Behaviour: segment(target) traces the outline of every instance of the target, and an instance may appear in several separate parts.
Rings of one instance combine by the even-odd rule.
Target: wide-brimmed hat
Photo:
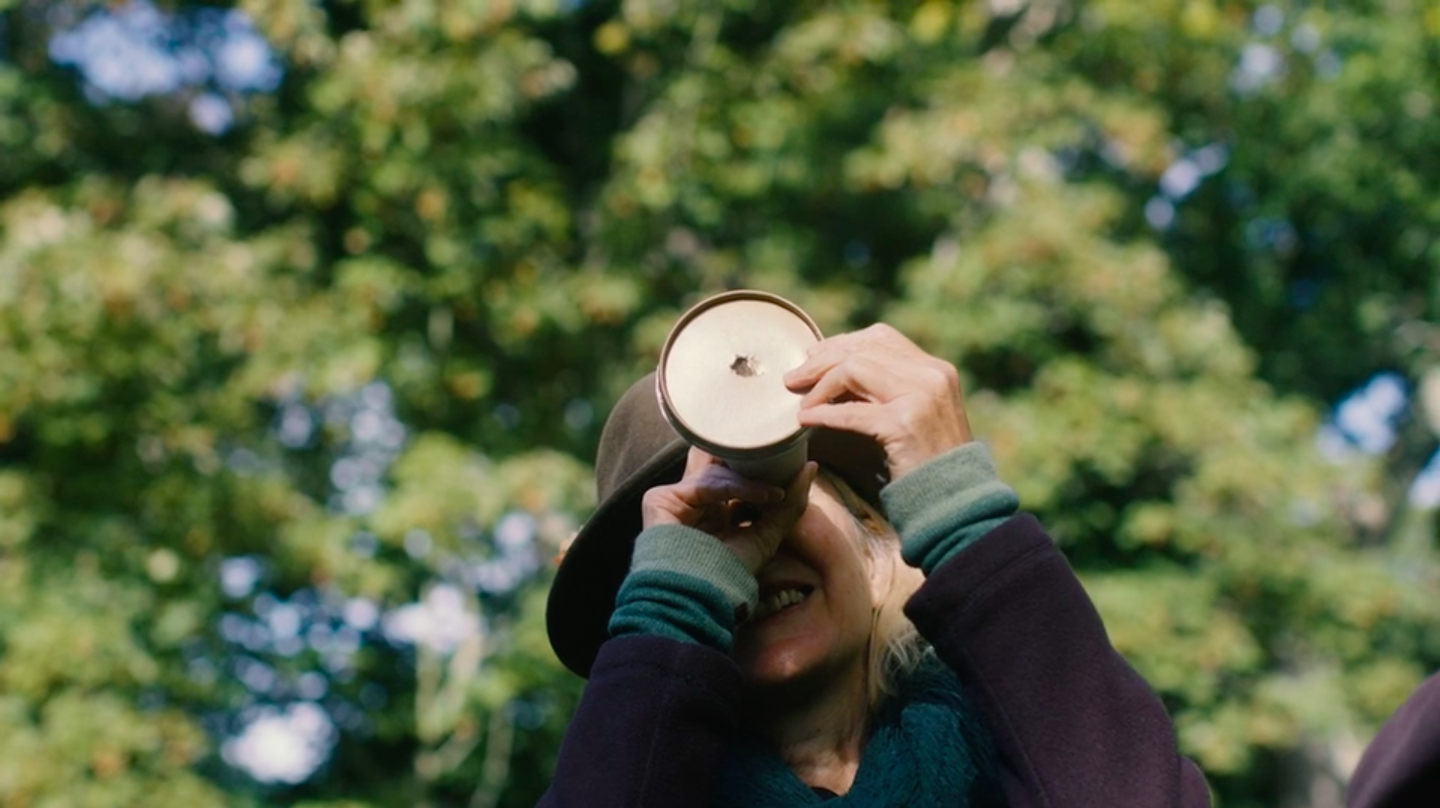
[[[668,423],[659,403],[654,372],[633,384],[610,413],[603,428],[596,460],[598,505],[565,552],[550,592],[547,608],[547,631],[553,649],[566,668],[587,678],[601,644],[609,637],[608,625],[620,586],[629,569],[634,541],[641,529],[640,499],[648,489],[680,480],[689,446]],[[859,495],[880,510],[880,490],[889,479],[883,451],[870,437],[818,428],[811,431],[808,442],[808,456],[841,477]]]

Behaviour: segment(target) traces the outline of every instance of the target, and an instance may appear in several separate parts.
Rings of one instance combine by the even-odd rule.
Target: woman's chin
[[[814,673],[803,669],[782,669],[771,667],[755,669],[741,669],[746,688],[753,696],[763,696],[767,694],[783,695],[804,686],[814,678]]]
[[[739,662],[751,706],[761,711],[753,717],[761,721],[820,702],[829,703],[843,694],[863,694],[863,673],[858,666],[841,664],[836,660],[821,657],[774,655]],[[833,706],[839,707],[842,702],[834,702]]]
[[[826,609],[826,600],[811,593],[801,601],[778,611],[766,614],[740,627],[735,636],[733,656],[751,688],[781,688],[798,683],[823,684],[828,677],[839,676],[861,662],[869,639],[863,631],[842,632],[843,625],[869,626],[863,615],[840,625]]]
[[[835,662],[820,639],[813,634],[765,638],[761,636],[742,638],[736,644],[735,659],[747,684],[753,688],[779,687],[809,680],[835,667]]]
[[[737,644],[736,660],[747,683],[752,687],[764,687],[784,684],[804,677],[813,665],[807,665],[803,655],[796,652],[800,649],[778,648],[771,645],[761,646]]]

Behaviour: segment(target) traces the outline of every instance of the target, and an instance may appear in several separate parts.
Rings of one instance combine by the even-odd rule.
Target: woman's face
[[[777,552],[756,574],[760,589],[760,604],[755,616],[737,629],[733,654],[750,684],[758,686],[787,683],[814,676],[839,677],[864,671],[874,606],[880,599],[866,552],[863,531],[838,497],[832,485],[822,476],[813,484],[808,507]]]

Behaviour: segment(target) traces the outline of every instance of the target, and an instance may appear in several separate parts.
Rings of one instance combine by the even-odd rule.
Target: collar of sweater
[[[813,789],[800,781],[779,756],[748,735],[737,740],[726,759],[713,805],[717,808],[779,808],[783,806],[823,805],[862,808],[928,808],[1001,805],[992,740],[952,672],[932,658],[908,678],[901,690],[881,708],[850,791],[841,796]]]

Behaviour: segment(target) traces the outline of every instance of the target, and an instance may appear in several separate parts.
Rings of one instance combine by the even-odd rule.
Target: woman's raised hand
[[[755,573],[773,555],[807,507],[810,487],[818,471],[817,463],[808,462],[786,488],[753,481],[738,474],[715,457],[697,448],[690,448],[682,479],[677,483],[651,488],[642,499],[641,511],[643,527],[670,524],[686,525],[714,535],[734,553],[750,572]]]
[[[879,324],[826,339],[811,348],[805,361],[784,376],[785,385],[793,392],[803,393],[799,416],[800,424],[863,434],[874,438],[886,453],[891,479],[897,479],[935,457],[972,440],[955,366],[928,354],[891,326]]]

